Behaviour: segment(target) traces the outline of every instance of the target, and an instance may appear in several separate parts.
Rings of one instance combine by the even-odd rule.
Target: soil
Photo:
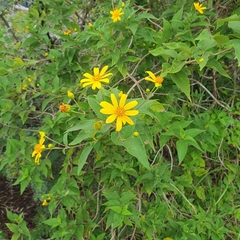
[[[32,198],[33,194],[31,189],[30,188],[26,188],[26,189],[21,196],[20,193],[20,189],[19,185],[17,186],[12,186],[12,183],[8,181],[5,177],[0,177],[0,230],[4,232],[8,238],[4,239],[0,237],[0,240],[6,240],[11,239],[12,233],[7,227],[5,223],[10,223],[10,221],[7,217],[6,213],[6,209],[11,212],[17,214],[23,213],[23,217],[26,222],[29,229],[33,229],[34,227],[33,219],[36,214],[36,207],[40,204],[35,202],[34,202]]]

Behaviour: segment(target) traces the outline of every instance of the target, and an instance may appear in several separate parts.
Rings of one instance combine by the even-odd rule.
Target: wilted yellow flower
[[[151,91],[148,87],[146,90],[146,92],[150,92]]]
[[[138,114],[140,112],[137,110],[129,110],[134,107],[139,103],[136,100],[129,102],[126,104],[127,95],[126,94],[122,94],[121,99],[120,97],[119,104],[114,94],[111,94],[111,100],[112,104],[109,103],[103,100],[100,104],[101,107],[104,107],[99,111],[104,114],[110,115],[106,120],[107,124],[111,123],[116,120],[116,131],[118,131],[118,132],[122,129],[122,125],[124,125],[127,123],[131,125],[135,124],[134,123],[132,119],[128,116],[134,116]]]
[[[70,91],[68,89],[67,94],[68,98],[70,99],[74,99],[74,94]]]
[[[68,30],[63,33],[65,35],[69,35],[73,32],[72,31],[68,29]]]
[[[113,22],[116,22],[121,20],[121,17],[119,17],[125,13],[123,11],[122,13],[122,8],[118,9],[115,8],[113,11],[110,11],[111,16],[112,15],[111,19],[112,17]]]
[[[55,146],[52,144],[48,144],[48,148],[53,148]]]
[[[50,54],[47,52],[45,52],[44,55],[46,57]]]
[[[72,29],[76,32],[77,30],[77,28]]]
[[[122,1],[121,6],[124,7],[125,5],[124,1],[123,3]]]
[[[204,61],[204,58],[200,58],[199,61],[200,63]]]
[[[94,26],[92,24],[92,23],[89,22],[88,25],[90,27]]]
[[[25,27],[27,31],[28,30],[31,28],[28,26]]]
[[[26,79],[29,81],[27,82],[31,82],[32,81],[30,77]]]
[[[203,14],[203,10],[207,9],[205,8],[207,7],[202,7],[202,4],[198,3],[194,3],[194,6],[197,11],[201,14]]]
[[[167,237],[167,238],[162,239],[164,240],[174,240],[174,239]]]
[[[145,72],[149,74],[149,76],[144,78],[146,79],[144,80],[150,81],[154,83],[155,83],[155,87],[161,87],[162,85],[162,83],[164,79],[160,76],[155,76],[151,71],[147,71]]]
[[[98,121],[94,123],[94,130],[101,130],[102,129],[103,123],[100,121]]]
[[[62,112],[66,112],[64,113],[70,112],[71,108],[72,107],[68,104],[66,104],[62,103],[59,107],[59,110]]]
[[[92,85],[92,89],[95,90],[96,88],[100,89],[102,85],[101,86],[101,82],[108,83],[109,83],[110,79],[109,81],[108,77],[113,75],[114,74],[110,73],[105,74],[108,68],[108,66],[104,66],[101,72],[99,68],[94,68],[93,71],[93,75],[92,75],[88,73],[83,74],[83,75],[85,78],[80,80],[80,83],[82,83],[82,86],[83,88],[89,85]]]

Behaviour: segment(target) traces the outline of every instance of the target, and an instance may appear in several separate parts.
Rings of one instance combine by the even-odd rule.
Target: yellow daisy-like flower
[[[59,107],[59,109],[61,112],[65,112],[66,113],[70,112],[71,108],[72,107],[68,104],[66,104],[62,103]]]
[[[160,76],[155,76],[155,74],[154,74],[150,71],[146,71],[147,75],[148,73],[149,75],[148,77],[144,77],[146,78],[144,79],[152,82],[155,83],[155,87],[161,87],[162,85],[162,83],[164,79]]]
[[[39,135],[40,133],[40,138],[39,143],[34,146],[34,151],[32,153],[32,157],[36,157],[35,158],[34,162],[37,164],[39,164],[41,156],[42,156],[41,154],[44,149],[45,149],[45,145],[43,145],[43,144],[45,140],[45,132],[41,132],[40,130]]]
[[[113,94],[110,95],[112,104],[109,103],[103,100],[100,104],[101,107],[104,107],[99,111],[104,114],[110,115],[106,120],[107,125],[108,124],[114,122],[116,119],[116,131],[118,132],[122,129],[122,125],[124,125],[127,123],[131,125],[135,125],[134,124],[133,120],[128,116],[134,116],[138,114],[140,112],[137,110],[129,110],[131,109],[137,105],[138,103],[136,100],[129,102],[126,104],[127,95],[126,94],[122,94],[118,103],[116,96]]]
[[[122,13],[122,8],[116,9],[116,8],[112,11],[110,11],[111,16],[112,15],[111,19],[112,17],[113,22],[116,22],[121,20],[121,17],[119,17],[125,13],[123,11]]]
[[[92,75],[88,73],[83,74],[83,75],[85,78],[80,80],[80,83],[82,83],[82,86],[83,88],[89,85],[92,85],[92,89],[95,90],[96,88],[100,89],[102,85],[101,86],[101,82],[108,83],[109,83],[110,79],[109,81],[108,77],[113,75],[114,74],[110,73],[105,74],[108,68],[108,66],[104,66],[100,72],[100,69],[98,68],[94,68],[93,71],[93,75]]]
[[[194,3],[194,6],[197,11],[201,14],[203,14],[203,10],[207,9],[205,8],[207,7],[202,7],[202,4],[198,3]]]

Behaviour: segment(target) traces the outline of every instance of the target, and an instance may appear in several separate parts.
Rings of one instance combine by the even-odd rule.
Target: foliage
[[[19,31],[13,39],[11,32],[2,29],[0,35],[1,46],[0,81],[1,102],[0,128],[0,172],[20,185],[21,195],[28,185],[34,190],[34,199],[42,202],[41,210],[36,218],[36,229],[29,231],[21,213],[19,217],[7,211],[10,222],[6,224],[13,234],[12,239],[104,239],[240,239],[240,229],[239,190],[240,186],[239,169],[240,129],[239,118],[240,14],[237,9],[240,3],[235,3],[227,9],[227,15],[223,16],[219,5],[213,6],[211,1],[204,3],[203,14],[194,8],[194,1],[165,1],[160,11],[156,13],[157,1],[139,1],[113,2],[113,6],[107,1],[56,1],[36,0],[21,23],[14,22],[13,29]],[[122,13],[119,17],[113,16],[114,9]]]

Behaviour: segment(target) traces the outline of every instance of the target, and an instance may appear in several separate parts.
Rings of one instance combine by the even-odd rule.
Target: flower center
[[[162,83],[163,82],[163,78],[161,76],[157,76],[159,77],[155,77],[157,78],[155,79],[157,83]]]
[[[125,111],[124,108],[120,107],[117,107],[116,111],[116,115],[119,117],[121,117],[125,115]]]
[[[99,74],[94,76],[93,77],[93,81],[97,82],[100,81],[101,77]]]
[[[40,144],[36,144],[34,149],[37,153],[41,153],[42,151],[42,145]]]

